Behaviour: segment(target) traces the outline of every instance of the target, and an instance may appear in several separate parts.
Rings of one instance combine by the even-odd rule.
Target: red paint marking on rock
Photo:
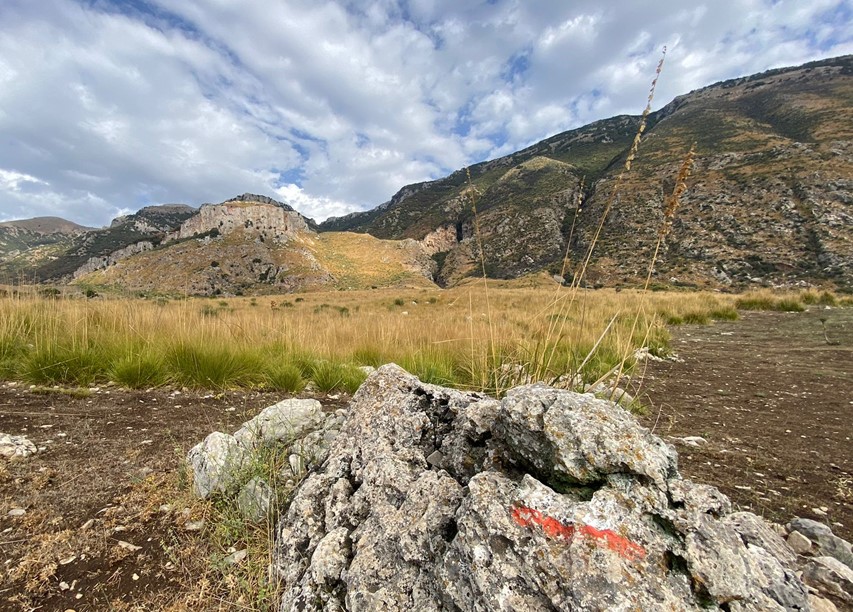
[[[564,523],[554,518],[543,514],[539,511],[525,506],[516,506],[511,509],[511,515],[516,524],[522,527],[528,527],[539,526],[547,536],[556,539],[560,539],[570,542],[577,532],[598,542],[602,542],[606,547],[629,560],[637,560],[645,557],[646,552],[643,547],[621,536],[610,530],[600,530],[594,527],[587,525],[576,526]]]

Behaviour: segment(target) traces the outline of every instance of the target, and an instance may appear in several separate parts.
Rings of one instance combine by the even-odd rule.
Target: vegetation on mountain
[[[668,286],[723,287],[825,283],[853,289],[853,244],[849,241],[853,156],[853,56],[846,56],[722,82],[681,96],[651,115],[637,162],[621,187],[587,274],[593,285],[642,285],[665,211],[664,194],[671,192],[682,158],[695,143],[695,173],[657,259],[652,282]],[[586,253],[636,131],[640,117],[619,116],[554,136],[519,152],[471,167],[472,184],[476,191],[488,274],[499,279],[539,269],[557,270],[560,253],[567,251],[575,262]],[[382,238],[426,238],[441,227],[456,227],[457,239],[440,258],[439,280],[448,284],[478,272],[472,260],[470,195],[463,170],[442,179],[404,187],[390,201],[370,211],[329,220],[319,225],[321,230],[366,232]]]

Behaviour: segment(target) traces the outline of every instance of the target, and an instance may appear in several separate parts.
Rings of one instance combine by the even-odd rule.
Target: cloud
[[[851,10],[848,0],[729,0],[687,7],[677,0],[663,0],[653,5],[630,2],[493,0],[489,2],[430,0],[348,2],[324,0],[222,2],[215,0],[41,0],[5,0],[0,11],[0,218],[56,214],[89,225],[104,225],[121,211],[155,203],[220,201],[246,191],[277,195],[316,219],[379,205],[407,183],[437,178],[459,167],[515,150],[563,130],[615,114],[640,112],[663,44],[670,46],[656,101],[658,108],[675,96],[722,79],[853,51]]]

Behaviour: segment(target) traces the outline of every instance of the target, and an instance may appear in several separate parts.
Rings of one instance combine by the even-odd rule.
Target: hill
[[[275,294],[315,288],[361,289],[401,284],[430,285],[434,264],[415,240],[385,241],[361,234],[332,232],[319,235],[313,230],[314,224],[290,207],[261,196],[246,195],[218,204],[205,204],[154,245],[106,261],[94,260],[92,265],[79,268],[74,272],[75,282],[86,286],[134,292],[205,295]]]
[[[473,233],[475,202],[488,275],[504,279],[544,269],[559,273],[566,252],[575,263],[585,255],[606,205],[613,203],[587,277],[591,282],[604,285],[639,284],[645,277],[662,220],[664,197],[671,191],[682,159],[695,142],[696,160],[692,179],[655,267],[654,283],[703,287],[740,287],[753,284],[771,285],[830,284],[853,290],[853,197],[853,55],[721,82],[681,96],[651,115],[637,161],[617,195],[612,191],[641,117],[617,116],[557,135],[508,156],[471,166],[471,185],[462,169],[440,180],[405,186],[389,201],[372,210],[325,221],[319,230],[365,232],[381,238],[412,238],[423,242],[439,265],[438,280],[448,285],[480,272],[479,257]]]
[[[19,278],[30,279],[33,268],[61,254],[70,245],[74,238],[87,232],[91,229],[57,217],[36,217],[36,218],[4,222],[0,222],[0,278],[11,281]]]

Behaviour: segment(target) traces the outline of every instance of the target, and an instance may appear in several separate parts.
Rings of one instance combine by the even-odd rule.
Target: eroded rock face
[[[373,372],[354,398],[341,434],[332,441],[326,460],[301,482],[278,526],[274,566],[283,583],[281,610],[655,610],[659,609],[808,610],[808,594],[794,572],[794,555],[765,521],[749,513],[732,513],[728,499],[713,487],[694,484],[679,477],[676,452],[614,404],[581,394],[535,385],[516,388],[503,401],[425,384],[392,364]]]

